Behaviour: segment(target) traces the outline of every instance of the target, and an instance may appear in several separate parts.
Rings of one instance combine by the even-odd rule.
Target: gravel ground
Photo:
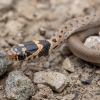
[[[24,73],[24,75],[28,77],[31,81],[35,88],[35,93],[33,93],[29,99],[22,99],[25,100],[100,100],[100,68],[90,63],[84,61],[78,58],[72,54],[66,55],[66,52],[60,52],[60,51],[62,47],[59,48],[46,57],[43,57],[39,59],[35,59],[30,61],[19,62],[15,62],[11,67],[10,65],[10,70],[7,70],[6,73],[1,76],[0,81],[0,100],[7,100],[12,99],[9,96],[9,99],[5,95],[6,81],[8,77],[9,74],[13,71],[20,71]],[[100,0],[47,0],[0,0],[0,43],[1,41],[0,50],[4,52],[5,52],[11,48],[14,44],[16,44],[27,41],[34,40],[46,39],[50,38],[57,28],[61,26],[61,24],[71,18],[88,14],[98,9],[100,5]],[[37,81],[34,81],[37,77],[41,79]],[[58,79],[56,84],[54,77]],[[51,76],[46,79],[46,75],[49,75]],[[65,81],[65,77],[66,77],[68,81],[66,83]],[[51,71],[54,74],[50,75]],[[36,74],[38,73],[41,77],[40,77]],[[64,77],[59,77],[59,75],[61,75]],[[55,72],[57,72],[57,77],[55,73]],[[64,80],[62,82],[62,84],[60,80]],[[60,87],[58,87],[59,85],[60,83]],[[63,88],[61,87],[63,84]],[[55,89],[56,87],[57,85],[57,89]]]

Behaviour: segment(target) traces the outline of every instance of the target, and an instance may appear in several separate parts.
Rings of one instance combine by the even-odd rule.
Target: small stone
[[[100,30],[98,34],[100,37]]]
[[[100,50],[100,37],[96,36],[91,36],[87,38],[84,44],[86,46],[93,49]]]
[[[98,75],[96,75],[94,80],[92,81],[98,82],[100,79],[99,73]]]
[[[8,43],[2,38],[0,40],[1,45],[0,43],[0,46],[4,48],[7,47],[8,47]]]
[[[100,75],[100,70],[97,70],[95,73]]]
[[[94,99],[93,95],[90,93],[86,92],[82,97],[81,100],[100,100],[98,99]]]
[[[50,71],[46,72],[44,71],[40,71],[42,72],[38,72],[34,73],[34,82],[40,84],[40,83],[43,84],[49,84],[47,85],[51,86],[51,88],[55,91],[60,92],[64,89],[67,84],[69,80],[68,81],[68,77],[61,73],[57,72]]]
[[[70,54],[71,52],[68,46],[68,43],[63,43],[60,48],[60,51],[62,55]]]
[[[89,74],[87,73],[85,73],[81,75],[81,82],[84,84],[91,84],[92,80]]]
[[[6,58],[6,57],[5,53],[1,52],[0,53],[0,76],[3,75],[7,70],[9,66],[10,69],[10,66],[14,63],[10,61]]]
[[[1,86],[0,84],[0,90],[3,90],[4,89],[2,84]]]
[[[97,82],[98,86],[100,86],[100,81]]]
[[[64,98],[60,100],[73,100],[75,96],[74,94],[67,94],[67,95],[63,97]]]
[[[71,75],[72,79],[74,79],[78,80],[79,77],[78,74],[73,74]]]
[[[52,38],[50,37],[53,36],[54,32],[52,31],[48,31],[47,33],[46,31],[45,37],[48,39]]]
[[[74,72],[74,66],[70,61],[68,57],[67,56],[63,63],[62,67],[66,70],[72,72]]]
[[[100,95],[100,90],[98,90],[96,94],[99,95]],[[99,86],[100,86],[100,85],[99,84]]]
[[[39,84],[37,85],[38,89],[38,91],[33,97],[32,95],[32,100],[41,100],[42,97],[42,100],[53,100],[54,97],[53,92],[50,87],[46,86],[48,85]]]
[[[28,100],[30,96],[32,96],[34,94],[35,90],[34,91],[34,86],[30,79],[24,75],[21,71],[14,71],[10,73],[7,80],[6,81],[5,96],[11,100],[13,99],[16,100]]]
[[[23,28],[23,24],[19,22],[14,20],[9,20],[11,21],[8,21],[6,25],[6,30],[13,36],[14,34],[15,36],[17,32],[18,34],[18,30],[20,33],[22,26]]]
[[[13,0],[0,0],[0,9],[3,9],[11,7],[11,6],[13,2]]]
[[[50,66],[50,62],[45,62],[43,67],[45,68],[49,68]]]
[[[46,31],[45,28],[41,27],[40,29],[39,27],[39,31],[41,35],[45,35]]]
[[[100,95],[95,95],[92,100],[100,100]]]
[[[26,24],[28,22],[24,19],[26,18],[19,17],[17,20],[19,20],[17,21],[23,24]]]

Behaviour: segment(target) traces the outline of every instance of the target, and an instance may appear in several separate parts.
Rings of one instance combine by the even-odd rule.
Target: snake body
[[[92,49],[85,46],[82,42],[89,36],[97,34],[100,30],[100,26],[98,27],[97,27],[84,31],[80,32],[76,34],[74,34],[68,38],[68,44],[70,49],[75,55],[84,60],[90,62],[95,63],[97,63],[95,64],[100,63],[100,51],[98,50]]]
[[[67,39],[71,49],[74,53],[75,54],[82,58],[82,55],[85,61],[84,55],[85,56],[83,52],[88,52],[83,50],[84,46],[81,50],[79,46],[82,46],[81,42],[78,46],[73,42],[80,40],[74,35],[74,34],[78,32],[86,30],[90,28],[96,27],[100,25],[100,11],[95,12],[97,13],[93,13],[89,15],[87,15],[83,17],[79,17],[71,19],[66,22],[58,29],[57,30],[51,38],[52,39],[44,40],[39,40],[35,41],[35,40],[16,45],[11,48],[12,49],[8,51],[6,55],[8,59],[13,60],[18,60],[16,61],[24,60],[28,60],[36,58],[43,56],[47,56],[51,51],[58,47],[61,43]],[[94,60],[87,60],[90,59],[89,57],[88,58],[88,59],[85,60],[92,62],[95,62],[95,60],[96,59],[94,58],[90,58],[93,59],[94,59]],[[99,60],[95,63],[100,63],[100,59]],[[78,51],[76,51],[79,50],[80,52],[79,54]],[[96,57],[97,57],[97,55],[93,56]],[[84,35],[86,34],[84,31]],[[70,41],[71,39],[71,43]],[[74,48],[73,46],[74,44]],[[98,57],[100,58],[100,56]],[[71,38],[72,37],[74,38]],[[77,50],[76,49],[77,47]]]

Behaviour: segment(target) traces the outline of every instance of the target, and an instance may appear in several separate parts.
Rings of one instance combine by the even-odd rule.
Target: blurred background
[[[10,47],[15,44],[20,43],[24,41],[34,40],[35,39],[39,39],[50,38],[57,28],[61,26],[61,24],[71,18],[88,14],[98,9],[100,5],[100,1],[98,0],[59,0],[55,1],[57,0],[0,0],[0,37],[1,35],[0,43],[1,41],[0,49],[5,51],[6,50]]]

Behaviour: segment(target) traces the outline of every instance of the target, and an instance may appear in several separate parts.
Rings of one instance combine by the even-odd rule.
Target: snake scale
[[[7,58],[11,60],[19,61],[24,60],[29,60],[37,58],[42,56],[46,56],[53,50],[58,47],[61,43],[67,39],[69,44],[69,46],[72,52],[77,56],[87,61],[95,63],[100,63],[100,52],[97,50],[93,50],[88,48],[84,46],[80,40],[77,35],[78,32],[84,34],[84,36],[88,36],[88,29],[93,28],[95,27],[94,31],[89,32],[92,34],[93,34],[98,31],[99,31],[100,28],[98,27],[100,24],[100,12],[98,9],[98,11],[89,15],[87,15],[83,17],[79,17],[71,19],[66,22],[59,28],[57,30],[51,38],[52,39],[44,40],[35,40],[27,42],[22,43],[17,45],[14,45],[6,54]],[[97,27],[97,29],[95,28]]]

